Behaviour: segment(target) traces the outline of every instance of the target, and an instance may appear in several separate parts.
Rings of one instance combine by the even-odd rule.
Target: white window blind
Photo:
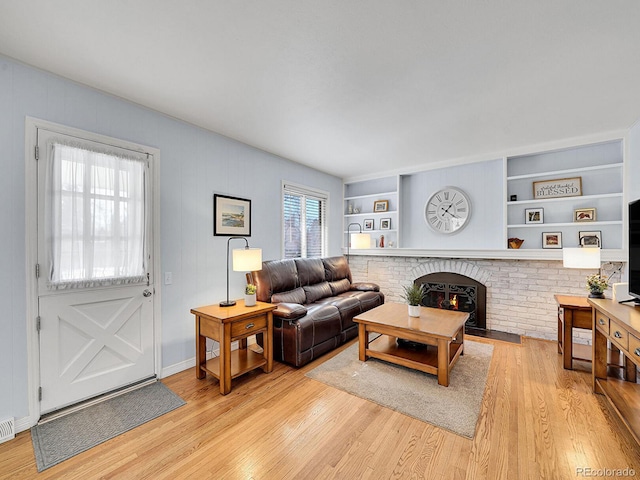
[[[328,197],[327,193],[306,188],[301,186],[283,183],[283,208],[284,216],[283,220],[284,258],[294,258],[301,257],[305,258],[326,256],[326,212]]]
[[[73,288],[120,284],[138,283],[146,280],[145,244],[147,215],[145,197],[147,160],[143,157],[136,157],[108,151],[96,151],[80,143],[74,144],[57,140],[48,145],[45,209],[45,229],[48,247],[48,283],[51,288]]]

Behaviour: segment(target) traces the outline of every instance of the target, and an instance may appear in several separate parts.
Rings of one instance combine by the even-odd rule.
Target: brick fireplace
[[[456,273],[473,279],[486,286],[486,328],[491,331],[505,332],[557,341],[557,305],[553,294],[586,296],[585,277],[594,270],[564,269],[561,261],[506,259],[488,259],[476,258],[464,259],[410,256],[401,256],[394,252],[390,255],[351,255],[350,265],[354,281],[369,281],[379,284],[386,297],[386,301],[402,303],[403,287],[428,274],[443,272]],[[577,332],[575,340],[581,343],[589,343],[591,338],[590,332]],[[611,281],[622,281],[617,273]],[[611,293],[609,289],[605,294],[608,298]]]

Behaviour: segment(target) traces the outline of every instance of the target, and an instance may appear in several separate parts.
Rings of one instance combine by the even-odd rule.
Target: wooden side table
[[[272,312],[277,307],[271,303],[257,302],[255,306],[246,307],[241,299],[237,304],[231,307],[221,307],[217,304],[191,309],[191,313],[195,315],[196,335],[196,378],[201,379],[206,378],[206,372],[219,379],[221,395],[227,395],[231,389],[231,380],[256,368],[262,368],[265,373],[271,372],[273,367],[272,339],[273,325],[273,317]],[[260,333],[264,334],[263,351],[262,355],[247,348],[247,337]],[[220,355],[207,361],[206,356],[206,338],[211,338],[219,343]],[[231,352],[231,345],[232,341],[239,341],[239,349]]]
[[[586,297],[559,295],[554,295],[555,299],[558,304],[558,353],[563,354],[563,364],[565,369],[573,369],[573,359],[591,362],[591,347],[586,345],[574,344],[572,340],[573,328],[579,328],[592,331],[592,308]]]

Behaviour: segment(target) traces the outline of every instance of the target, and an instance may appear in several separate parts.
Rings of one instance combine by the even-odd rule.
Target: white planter
[[[408,305],[408,313],[410,317],[420,317],[420,308],[422,308],[418,305]]]
[[[256,294],[249,295],[245,294],[244,296],[245,302],[245,306],[255,306],[256,304]]]

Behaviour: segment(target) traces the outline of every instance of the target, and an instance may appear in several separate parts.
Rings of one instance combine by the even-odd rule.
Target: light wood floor
[[[466,439],[306,378],[303,374],[331,355],[298,370],[277,363],[272,374],[253,372],[235,381],[230,395],[220,396],[217,381],[210,377],[198,382],[192,369],[162,380],[186,401],[187,405],[79,455],[37,475],[29,431],[20,433],[15,440],[0,445],[0,478],[120,478],[311,479],[315,478],[546,479],[581,478],[576,468],[613,469],[635,468],[640,479],[640,450],[606,406],[602,398],[591,393],[590,373],[564,370],[554,342],[524,339],[522,346],[491,341],[495,347],[475,440]]]

